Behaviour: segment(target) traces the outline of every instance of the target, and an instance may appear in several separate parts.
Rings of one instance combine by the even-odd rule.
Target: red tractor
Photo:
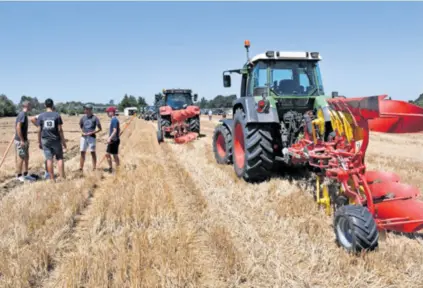
[[[197,101],[198,95],[196,94],[192,94],[192,90],[188,89],[163,89],[163,94],[156,94],[156,103],[163,99],[161,106],[159,107],[158,120],[158,126],[157,137],[159,142],[163,142],[165,137],[171,137],[173,136],[176,143],[185,143],[193,140],[197,138],[200,132],[200,108],[193,103]]]

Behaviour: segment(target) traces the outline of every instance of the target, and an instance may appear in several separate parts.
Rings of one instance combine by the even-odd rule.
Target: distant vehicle
[[[124,115],[127,116],[131,116],[135,114],[138,110],[138,108],[136,107],[126,107],[124,110]]]
[[[147,106],[145,109],[145,111],[143,119],[147,121],[157,120],[157,107],[155,106]]]

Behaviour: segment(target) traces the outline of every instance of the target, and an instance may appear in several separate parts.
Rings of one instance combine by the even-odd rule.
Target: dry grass
[[[154,124],[136,119],[124,134],[122,140],[122,167],[116,175],[105,175],[100,171],[78,178],[71,172],[78,168],[78,141],[77,124],[78,117],[65,118],[66,136],[69,140],[66,167],[69,177],[65,183],[50,184],[42,182],[5,189],[0,199],[0,287],[423,287],[423,251],[420,240],[389,234],[381,238],[379,251],[359,257],[349,256],[335,245],[330,219],[317,209],[303,182],[275,178],[265,183],[250,185],[235,178],[232,166],[222,166],[215,163],[211,146],[211,136],[216,120],[202,119],[202,132],[207,135],[188,145],[162,144],[156,142]],[[390,135],[373,133],[367,159],[369,167],[398,173],[407,182],[423,188],[419,171],[423,170],[422,135]],[[0,176],[5,183],[13,176],[14,156],[10,156],[1,170]],[[41,153],[32,144],[31,167],[41,167],[43,159]],[[10,138],[13,121],[7,118],[0,121],[5,139]],[[99,155],[103,155],[104,145],[99,145]],[[8,144],[1,142],[0,153]],[[108,121],[103,118],[103,126],[107,127]],[[35,143],[35,133],[29,138]]]

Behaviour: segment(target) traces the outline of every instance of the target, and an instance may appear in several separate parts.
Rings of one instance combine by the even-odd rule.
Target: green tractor
[[[250,45],[248,39],[244,45],[247,52],[247,63],[240,69],[223,71],[223,81],[224,87],[231,87],[231,73],[241,74],[241,82],[240,97],[233,102],[233,119],[223,119],[215,129],[213,137],[213,148],[216,161],[220,164],[233,164],[237,176],[249,182],[259,182],[268,179],[275,168],[282,165],[293,165],[289,154],[288,148],[303,136],[304,129],[311,130],[315,113],[319,110],[323,114],[325,123],[325,138],[333,131],[330,121],[330,115],[326,99],[331,96],[325,96],[319,66],[320,56],[318,52],[294,52],[268,51],[250,58],[248,54]],[[337,92],[333,92],[331,97],[338,97]]]

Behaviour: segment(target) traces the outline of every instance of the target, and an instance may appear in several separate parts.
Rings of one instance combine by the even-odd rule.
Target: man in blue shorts
[[[118,154],[119,147],[120,143],[120,125],[119,121],[116,116],[116,108],[114,107],[108,107],[106,111],[111,120],[109,131],[109,136],[107,142],[108,146],[107,144],[106,156],[108,161],[109,167],[109,171],[111,174],[112,170],[112,161],[111,156],[112,154],[117,168],[120,164],[120,160]]]
[[[56,157],[59,173],[61,179],[65,179],[63,157],[63,152],[62,145],[66,150],[66,145],[62,127],[63,123],[62,119],[59,113],[52,111],[54,103],[52,99],[47,99],[45,102],[46,112],[40,114],[37,118],[38,133],[38,137],[39,147],[43,150],[47,163],[47,169],[50,176],[50,180],[54,181],[53,161],[53,157]]]
[[[84,167],[85,157],[88,148],[91,153],[93,166],[93,170],[96,170],[96,164],[97,160],[96,153],[96,133],[102,131],[101,123],[98,117],[92,113],[92,109],[93,109],[92,105],[88,104],[84,106],[85,111],[85,115],[80,119],[80,127],[82,131],[82,135],[80,141],[80,150],[81,154],[80,161],[80,171],[82,172]],[[98,127],[98,130],[95,129]]]

